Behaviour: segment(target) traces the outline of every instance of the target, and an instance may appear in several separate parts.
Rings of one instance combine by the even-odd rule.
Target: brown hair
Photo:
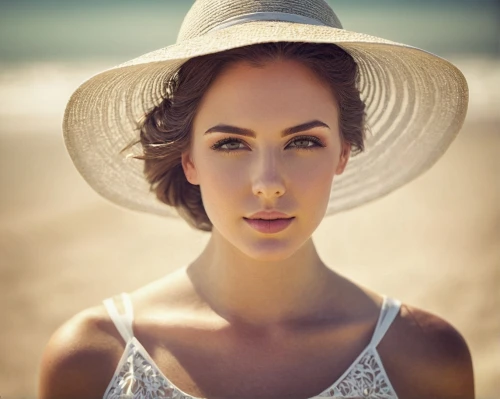
[[[175,207],[180,216],[194,228],[205,231],[212,231],[212,224],[204,209],[199,186],[190,184],[185,177],[181,162],[181,153],[190,147],[192,124],[200,102],[204,94],[218,75],[231,64],[242,61],[258,67],[269,61],[280,59],[286,59],[299,61],[308,67],[330,86],[339,106],[339,126],[341,139],[351,145],[352,153],[356,154],[364,150],[365,126],[365,107],[357,87],[358,79],[358,68],[353,58],[346,52],[337,46],[329,44],[279,42],[257,44],[193,58],[184,63],[179,70],[167,83],[167,96],[139,122],[140,138],[138,142],[142,143],[143,154],[135,158],[145,160],[144,173],[158,199],[168,205]]]

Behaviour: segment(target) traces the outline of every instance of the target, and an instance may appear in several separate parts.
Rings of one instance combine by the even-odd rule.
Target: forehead
[[[201,102],[196,119],[201,120],[209,119],[218,122],[229,122],[215,119],[225,117],[252,121],[259,120],[274,119],[281,117],[289,122],[290,118],[296,119],[300,122],[317,118],[325,118],[325,116],[336,117],[337,104],[332,89],[329,84],[319,77],[308,67],[298,61],[290,60],[272,60],[258,66],[242,61],[227,67],[214,81],[205,94]]]

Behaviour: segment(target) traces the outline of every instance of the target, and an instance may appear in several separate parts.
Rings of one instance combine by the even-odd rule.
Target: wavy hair
[[[181,153],[190,147],[193,121],[204,94],[220,73],[232,64],[243,61],[255,66],[262,66],[271,61],[281,59],[298,61],[309,68],[330,87],[339,107],[339,127],[341,140],[350,144],[353,156],[364,150],[365,129],[365,105],[361,99],[358,87],[358,67],[352,56],[338,46],[327,44],[284,42],[251,45],[193,58],[184,63],[173,77],[166,84],[167,94],[160,104],[147,113],[138,124],[140,138],[125,148],[141,142],[143,154],[134,158],[145,160],[144,173],[146,178],[159,200],[168,205],[176,208],[177,212],[190,226],[203,231],[212,231],[212,224],[205,211],[199,186],[190,184],[186,179],[181,163]]]

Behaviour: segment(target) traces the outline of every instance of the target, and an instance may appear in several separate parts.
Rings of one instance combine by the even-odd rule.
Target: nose
[[[257,161],[254,176],[252,183],[252,188],[254,195],[266,198],[279,197],[285,194],[285,190],[286,192],[284,177],[281,171],[279,157],[270,151]]]

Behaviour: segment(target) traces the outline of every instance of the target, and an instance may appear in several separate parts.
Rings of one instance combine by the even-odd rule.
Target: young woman
[[[474,398],[472,362],[467,344],[457,330],[441,318],[361,286],[339,274],[321,260],[310,237],[324,217],[385,195],[425,171],[441,156],[461,127],[467,107],[467,86],[461,73],[450,63],[424,51],[373,37],[343,30],[333,11],[322,0],[270,1],[197,0],[184,21],[177,44],[146,55],[91,78],[72,95],[65,114],[64,133],[68,149],[79,171],[100,194],[129,208],[173,216],[172,208],[193,227],[211,233],[205,249],[187,266],[133,292],[106,299],[102,305],[80,312],[57,330],[46,347],[41,367],[39,398],[318,398]]]

